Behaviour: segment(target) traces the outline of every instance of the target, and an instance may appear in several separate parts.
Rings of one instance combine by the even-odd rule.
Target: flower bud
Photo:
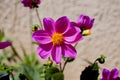
[[[24,6],[25,7],[29,7],[30,9],[34,8],[38,8],[41,2],[41,0],[23,0],[21,1]]]
[[[103,55],[101,55],[101,57],[96,60],[100,61],[98,62],[102,64],[105,62],[105,56]]]
[[[32,31],[34,32],[38,30],[39,26],[38,24],[34,24],[32,27]]]
[[[91,30],[89,29],[85,30],[83,30],[82,34],[83,36],[87,36],[91,34]]]
[[[47,65],[51,66],[53,64],[52,60],[48,60],[47,63]]]

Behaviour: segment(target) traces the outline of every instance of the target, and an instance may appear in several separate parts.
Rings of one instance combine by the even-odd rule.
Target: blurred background
[[[104,65],[100,65],[101,69],[106,68],[111,69],[115,67],[119,69],[120,70],[120,22],[120,0],[57,0],[41,0],[41,4],[38,9],[39,10],[39,14],[42,20],[45,17],[51,17],[56,20],[58,18],[62,16],[68,16],[72,21],[76,21],[79,15],[81,14],[85,14],[93,18],[95,18],[95,22],[93,27],[92,30],[92,35],[85,37],[82,41],[81,40],[77,46],[77,57],[74,62],[67,64],[66,68],[65,69],[65,80],[79,80],[80,75],[82,70],[88,65],[87,61],[93,62],[94,60],[102,54],[106,56],[106,61]],[[31,26],[38,23],[39,24],[35,11],[36,10],[30,10],[29,8],[23,7],[20,0],[0,0],[0,28],[3,28],[7,37],[11,38],[13,40],[13,44],[16,48],[18,52],[22,54],[20,47],[21,43],[23,46],[27,51],[27,53],[29,53],[36,50],[36,46],[32,46],[31,41],[32,43],[31,34]],[[38,55],[38,60],[39,58],[42,63],[43,59],[42,61]]]

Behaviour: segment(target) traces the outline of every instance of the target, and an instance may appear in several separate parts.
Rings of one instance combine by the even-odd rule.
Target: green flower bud
[[[32,27],[32,30],[33,32],[38,30],[39,26],[38,24],[34,24]]]
[[[99,59],[98,57],[97,61],[99,61],[99,63],[103,64],[105,61],[105,56],[103,55],[101,55]]]
[[[47,63],[48,66],[50,66],[54,63],[53,62],[52,60],[48,60]]]

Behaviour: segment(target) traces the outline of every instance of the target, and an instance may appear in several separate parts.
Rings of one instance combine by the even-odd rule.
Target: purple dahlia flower
[[[0,42],[0,49],[3,49],[7,47],[13,45],[9,42]]]
[[[120,77],[118,77],[119,73],[119,71],[115,68],[110,71],[106,69],[103,69],[102,75],[102,79],[100,80],[120,80]]]
[[[44,59],[49,57],[51,54],[53,61],[55,61],[58,65],[61,61],[62,56],[66,57],[75,58],[76,56],[76,52],[75,48],[70,44],[75,43],[82,39],[82,35],[80,35],[80,31],[78,27],[71,27],[70,24],[69,19],[65,16],[62,17],[58,19],[58,20],[54,22],[55,21],[51,18],[44,18],[43,20],[44,26],[44,30],[39,30],[34,32],[32,36],[33,40],[40,43],[39,48],[38,46],[37,52],[40,56],[40,57]]]
[[[93,25],[94,21],[94,19],[89,17],[90,16],[83,15],[83,14],[79,16],[78,19],[77,25],[80,29],[84,30],[91,29]]]
[[[89,17],[90,16],[82,15],[84,14],[80,15],[78,18],[78,21],[76,22],[72,22],[72,26],[76,26],[80,28],[81,30],[81,34],[84,36],[90,35],[91,33],[90,29],[92,28],[94,21],[94,19]]]
[[[29,7],[30,9],[34,8],[38,8],[38,5],[42,2],[39,0],[22,0],[22,2],[25,7]]]

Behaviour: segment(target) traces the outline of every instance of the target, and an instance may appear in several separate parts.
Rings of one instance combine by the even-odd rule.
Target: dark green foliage
[[[10,67],[5,64],[1,63],[0,66],[0,74],[4,73],[8,73],[8,74],[12,73],[13,69],[13,66]]]
[[[64,80],[64,76],[62,72],[61,73],[57,67],[51,67],[45,70],[45,80]]]
[[[88,62],[91,64],[83,70],[81,76],[80,75],[80,80],[98,80],[99,72],[99,68],[98,63],[103,64],[105,61],[105,57],[106,56],[102,55],[100,57],[96,59],[94,63]]]
[[[51,80],[64,80],[64,74],[62,72],[58,72],[58,73],[53,74]]]
[[[23,64],[23,66],[22,64],[19,72],[20,72],[19,78],[24,78],[26,80],[45,80],[43,79],[42,79],[41,74],[38,68],[36,67],[30,66],[32,65]],[[22,75],[21,76],[21,74],[22,74]]]
[[[80,80],[98,80],[99,72],[99,70],[98,63],[95,63],[85,68],[83,72],[82,70],[82,73],[80,77]]]
[[[9,75],[12,75],[13,67],[11,67],[13,66],[9,67],[6,65],[2,63],[0,63],[0,80],[9,80]]]
[[[76,59],[72,58],[69,58],[63,57],[63,60],[68,62],[72,62]]]
[[[24,54],[24,58],[22,64],[20,64],[17,66],[16,67],[17,73],[18,71],[18,76],[16,76],[16,80],[45,80],[44,77],[44,73],[43,73],[45,68],[46,67],[44,67],[40,64],[39,63],[36,57],[36,55],[37,54],[33,53],[31,54],[27,55],[29,54]]]
[[[51,76],[56,73],[59,72],[59,68],[58,70],[56,67],[52,67],[45,70],[45,80],[51,80]]]
[[[19,79],[22,80],[28,80],[27,77],[23,74],[19,74]]]

